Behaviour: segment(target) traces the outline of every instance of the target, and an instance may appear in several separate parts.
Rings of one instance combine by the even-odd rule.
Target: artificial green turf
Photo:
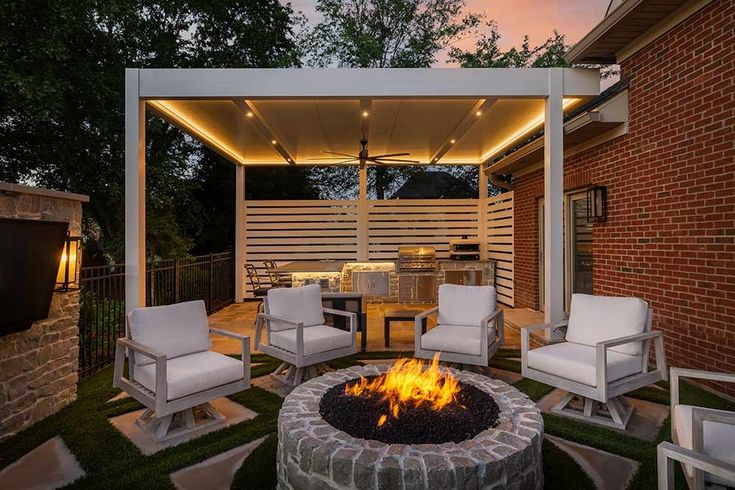
[[[236,474],[233,488],[271,488],[275,486],[276,422],[282,399],[276,395],[256,387],[229,397],[259,414],[256,418],[218,431],[150,456],[143,456],[134,445],[109,424],[108,418],[142,408],[138,402],[130,398],[108,403],[119,391],[111,387],[112,368],[108,367],[79,383],[77,400],[63,410],[0,444],[0,469],[6,466],[53,436],[60,435],[88,474],[73,484],[71,488],[171,488],[170,473],[261,437],[266,437],[265,441],[255,449]],[[656,444],[669,438],[670,424],[668,418],[654,441],[644,441],[615,430],[598,427],[554,415],[544,414],[545,432],[637,461],[641,465],[628,487],[632,489],[656,488]],[[543,447],[545,488],[591,488],[591,480],[565,452],[546,442]],[[682,403],[734,411],[735,404],[684,381],[680,390]],[[359,359],[387,359],[412,356],[411,352],[377,352],[360,354],[331,362],[332,367],[339,368],[360,364]],[[669,404],[669,383],[662,382],[657,386],[637,390],[632,396],[657,403]],[[534,400],[538,400],[553,389],[549,386],[523,378],[513,385]],[[521,364],[511,358],[519,356],[518,350],[501,349],[493,360],[493,367],[519,372]],[[272,372],[281,362],[269,356],[257,354],[250,359],[257,365],[252,370],[253,378]],[[677,465],[677,486],[683,488],[684,480]]]

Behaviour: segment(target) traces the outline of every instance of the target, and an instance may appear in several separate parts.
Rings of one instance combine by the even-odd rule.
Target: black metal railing
[[[79,375],[85,376],[111,363],[114,359],[116,339],[125,334],[125,264],[82,268],[80,281],[79,356]],[[164,305],[193,300],[204,300],[208,315],[234,302],[234,257],[231,251],[182,259],[159,260],[148,263],[146,282],[146,302],[148,306]]]

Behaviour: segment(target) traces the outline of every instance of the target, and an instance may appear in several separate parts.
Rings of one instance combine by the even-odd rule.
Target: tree
[[[544,67],[562,67],[571,66],[565,61],[564,56],[569,48],[565,41],[565,36],[554,30],[553,35],[540,45],[531,48],[528,35],[524,36],[520,48],[512,47],[506,51],[501,50],[498,45],[501,36],[496,22],[491,20],[485,23],[486,30],[475,43],[474,50],[469,51],[454,47],[450,50],[449,59],[466,68],[488,68],[492,67],[503,68]]]
[[[485,23],[485,30],[475,43],[474,50],[463,50],[454,46],[449,53],[449,59],[465,68],[488,68],[495,67],[499,68],[548,67],[567,67],[571,66],[564,58],[570,47],[566,42],[564,35],[554,30],[551,37],[539,45],[531,47],[528,35],[524,36],[520,48],[512,47],[506,51],[501,50],[498,44],[501,37],[496,21],[490,20]],[[585,67],[601,69],[601,75],[603,79],[618,75],[618,71],[614,66],[604,65],[581,65]]]
[[[481,21],[481,16],[474,14],[463,15],[466,0],[318,0],[316,9],[323,17],[307,37],[307,63],[311,65],[370,68],[430,67],[441,52],[463,37],[472,34]],[[370,174],[370,185],[378,199],[384,198],[387,190],[395,181],[408,172],[423,172],[420,168],[376,166]],[[340,168],[327,171],[317,171],[320,177],[346,182],[352,175],[349,169]]]
[[[124,233],[124,158],[124,67],[261,67],[292,66],[300,62],[292,31],[294,20],[292,9],[274,0],[207,1],[95,0],[62,1],[8,0],[0,5],[3,28],[0,32],[0,180],[30,182],[42,186],[90,195],[86,223],[95,230],[104,248],[99,253],[121,259]],[[150,115],[147,131],[147,192],[148,242],[155,255],[178,256],[186,253],[193,243],[185,236],[186,219],[205,211],[191,199],[198,184],[192,180],[202,151],[199,144],[159,118]]]

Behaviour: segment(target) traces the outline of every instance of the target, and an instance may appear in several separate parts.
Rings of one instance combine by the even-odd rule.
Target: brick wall
[[[594,225],[594,290],[596,294],[641,296],[652,304],[655,313],[654,327],[666,331],[666,348],[670,365],[735,372],[735,34],[735,1],[717,0],[621,64],[622,75],[630,79],[630,133],[569,158],[565,163],[565,188],[569,190],[595,183],[608,186],[609,221]],[[515,290],[517,306],[538,309],[538,200],[543,194],[543,171],[520,177],[515,184]],[[727,387],[728,393],[735,394],[733,387]]]
[[[78,343],[79,291],[53,293],[48,318],[33,323],[29,329],[0,337],[0,440],[6,439],[36,422],[58,411],[76,399],[79,349]],[[68,221],[71,233],[78,236],[81,232],[82,208],[77,196],[60,198],[58,193],[0,183],[0,217],[60,221]]]

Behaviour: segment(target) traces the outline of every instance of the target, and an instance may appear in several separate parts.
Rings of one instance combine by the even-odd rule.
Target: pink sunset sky
[[[603,18],[609,0],[466,0],[468,12],[485,13],[489,19],[494,19],[502,36],[500,44],[504,50],[521,44],[524,35],[528,34],[532,45],[541,43],[551,36],[554,29],[566,35],[567,43],[574,44]],[[316,0],[290,0],[295,11],[302,11],[312,22],[319,20],[315,8]],[[472,48],[475,39],[464,39],[457,45],[464,48]],[[446,66],[446,61],[442,58],[435,66]]]

